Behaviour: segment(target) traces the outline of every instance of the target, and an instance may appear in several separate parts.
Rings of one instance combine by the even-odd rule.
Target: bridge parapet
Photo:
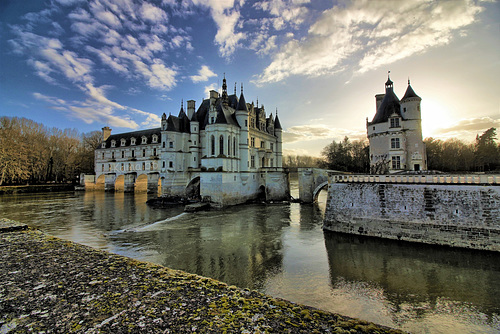
[[[475,175],[471,174],[465,175],[365,175],[361,174],[357,175],[340,175],[337,173],[330,171],[328,173],[330,182],[335,183],[398,183],[421,184],[455,184],[459,185],[476,184],[500,185],[500,174],[485,174]]]

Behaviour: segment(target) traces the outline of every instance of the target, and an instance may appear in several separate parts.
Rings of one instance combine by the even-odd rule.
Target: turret
[[[401,100],[401,114],[403,119],[414,120],[421,120],[421,115],[420,104],[422,99],[415,93],[410,84],[410,80],[408,78],[408,86],[404,96]]]
[[[282,167],[282,141],[283,143],[282,136],[282,128],[279,119],[278,115],[278,111],[276,108],[276,116],[274,122],[274,133],[277,138],[276,157],[277,161],[276,162],[276,166],[278,167]]]

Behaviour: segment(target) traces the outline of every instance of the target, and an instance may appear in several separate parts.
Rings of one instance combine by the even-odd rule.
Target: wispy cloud
[[[446,128],[442,128],[435,130],[435,137],[444,139],[449,138],[475,138],[476,135],[481,135],[485,131],[492,127],[500,129],[500,118],[484,117],[480,117],[478,118],[473,118],[463,119],[459,121],[451,126]]]
[[[341,140],[346,136],[353,140],[359,140],[366,139],[366,133],[362,132],[339,128],[331,128],[326,125],[303,125],[299,126],[293,126],[286,129],[283,133],[283,143],[290,144],[295,142],[304,141],[309,141],[323,139],[328,139],[337,141]]]
[[[218,76],[207,66],[205,65],[204,64],[198,72],[198,75],[196,75],[190,76],[190,79],[195,83],[208,81],[210,77]]]
[[[482,11],[481,5],[471,0],[441,1],[418,1],[408,0],[395,2],[387,1],[354,1],[339,5],[325,11],[321,16],[310,28],[306,37],[299,39],[293,39],[284,44],[274,56],[271,63],[255,81],[259,84],[280,81],[292,75],[316,76],[335,73],[342,70],[348,64],[359,74],[427,50],[448,43],[467,26],[475,22],[478,13]]]
[[[52,109],[64,112],[70,117],[76,118],[81,120],[88,124],[95,122],[105,123],[114,126],[134,129],[138,127],[137,123],[128,117],[126,116],[117,116],[113,114],[113,108],[108,105],[99,103],[94,100],[88,99],[84,101],[68,101],[36,92],[32,95],[37,99],[43,101],[49,105]]]

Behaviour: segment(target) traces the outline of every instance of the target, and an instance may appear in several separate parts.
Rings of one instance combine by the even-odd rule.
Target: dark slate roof
[[[409,83],[406,91],[401,101],[402,101],[408,98],[413,98],[415,97],[421,99],[414,91]]]
[[[186,114],[185,114],[182,109],[178,117],[170,115],[167,120],[167,131],[175,132],[179,132],[190,133],[190,122]]]
[[[116,141],[116,147],[121,147],[121,139],[126,139],[126,143],[125,146],[130,146],[131,138],[136,138],[136,146],[142,145],[142,136],[146,136],[147,140],[146,144],[152,144],[152,137],[155,133],[158,137],[158,144],[161,140],[161,128],[155,128],[151,129],[145,130],[123,133],[115,134],[110,135],[105,142],[106,144],[106,148],[111,148],[111,141],[114,140]]]
[[[278,116],[277,114],[274,121],[274,128],[277,129],[282,129]]]
[[[241,110],[249,112],[248,111],[247,105],[243,94],[241,92],[239,102],[237,107],[236,110]]]
[[[371,123],[369,124],[375,124],[380,123],[387,122],[390,116],[394,113],[401,115],[400,105],[400,101],[394,92],[392,88],[388,88],[390,89],[386,89],[386,93],[383,100],[378,109]],[[390,80],[388,78],[388,83]]]
[[[232,109],[237,109],[238,103],[238,99],[236,95],[235,94],[228,96],[229,104],[228,102],[229,107],[234,108]]]
[[[219,102],[217,108],[217,118],[215,123],[220,124],[230,124],[239,127],[239,125],[237,121],[234,112],[230,109],[233,109],[226,106],[221,102]]]
[[[195,114],[200,126],[200,130],[204,130],[206,125],[207,123],[208,125],[208,113],[210,105],[210,101],[209,99],[205,99],[200,105],[198,109]]]

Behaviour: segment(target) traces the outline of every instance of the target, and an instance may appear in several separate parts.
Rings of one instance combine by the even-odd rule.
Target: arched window
[[[219,154],[224,154],[224,138],[222,134],[219,139]]]
[[[213,135],[211,137],[211,154],[212,156],[215,155],[215,139]]]

